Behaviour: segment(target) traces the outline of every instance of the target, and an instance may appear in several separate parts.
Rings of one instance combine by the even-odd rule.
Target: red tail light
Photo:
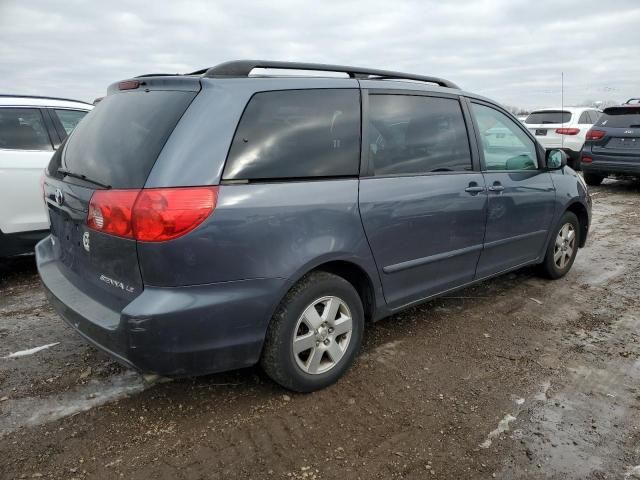
[[[555,130],[556,133],[562,135],[577,135],[580,131],[580,129],[576,128],[559,128]]]
[[[592,159],[592,158],[587,156],[583,156],[581,159],[581,161],[582,163],[591,164],[593,160]]]
[[[92,229],[113,235],[128,238],[134,238],[132,227],[132,218],[134,205],[140,190],[96,190],[92,196],[90,201],[87,220],[87,225]]]
[[[192,230],[200,224],[209,216],[216,206],[218,187],[197,187],[191,188],[143,189],[140,193],[134,207],[133,228],[137,240],[152,242],[165,241],[182,236]]]
[[[587,131],[586,136],[586,140],[599,140],[603,138],[606,134],[606,132],[601,130],[591,129]]]
[[[218,187],[188,187],[184,188],[168,188],[133,190],[99,190],[94,193],[90,202],[87,223],[89,227],[95,230],[113,235],[145,242],[160,242],[177,238],[191,231],[204,221],[214,211],[217,201]]]

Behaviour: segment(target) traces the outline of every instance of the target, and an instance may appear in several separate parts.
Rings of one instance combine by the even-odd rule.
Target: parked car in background
[[[631,98],[627,100],[628,101],[624,103],[626,104],[635,105],[640,105],[640,98]]]
[[[41,180],[44,171],[54,151],[92,107],[90,104],[72,100],[47,97],[0,95],[0,257],[30,252],[36,243],[47,234],[49,223],[42,195]]]
[[[586,133],[597,120],[601,114],[599,110],[591,108],[566,107],[562,109],[549,108],[534,111],[526,118],[525,123],[527,127],[535,136],[545,149],[561,149],[566,152],[569,158],[569,165],[575,170],[580,170],[580,155],[585,139]]]
[[[538,264],[548,278],[565,276],[588,235],[591,201],[582,179],[567,166],[564,151],[546,152],[516,118],[491,100],[459,90],[453,82],[433,77],[341,66],[240,60],[185,75],[145,76],[116,83],[49,163],[43,186],[51,222],[51,235],[36,245],[38,271],[54,309],[81,335],[122,362],[140,370],[167,376],[196,375],[258,364],[277,382],[296,391],[312,391],[333,383],[349,368],[359,350],[366,321],[375,321],[439,295],[524,266]],[[255,68],[345,72],[349,78],[250,76]]]
[[[588,131],[581,157],[581,163],[585,181],[590,185],[598,185],[609,175],[635,176],[640,178],[640,104],[631,103],[620,106],[606,108],[597,123]]]

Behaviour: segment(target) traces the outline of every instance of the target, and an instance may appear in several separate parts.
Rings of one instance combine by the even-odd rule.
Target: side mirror
[[[567,165],[567,154],[562,150],[556,149],[547,151],[547,159],[546,164],[548,169],[553,170],[557,170],[561,169]]]

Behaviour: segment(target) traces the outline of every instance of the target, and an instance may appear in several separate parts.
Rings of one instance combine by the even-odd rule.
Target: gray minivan
[[[355,359],[367,324],[442,294],[535,263],[550,279],[565,276],[586,239],[591,217],[591,200],[582,179],[567,166],[563,151],[546,152],[517,119],[493,101],[462,91],[451,82],[438,78],[344,66],[239,60],[189,74],[141,76],[111,85],[105,98],[88,114],[50,161],[43,186],[51,222],[51,234],[37,245],[37,265],[51,303],[67,323],[94,345],[135,369],[167,376],[195,375],[261,364],[271,379],[295,391],[313,391],[335,382]],[[343,72],[343,77],[251,75],[256,68]]]

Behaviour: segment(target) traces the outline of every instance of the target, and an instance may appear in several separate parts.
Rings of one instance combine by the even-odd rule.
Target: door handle
[[[492,192],[500,192],[506,189],[504,188],[506,187],[502,186],[499,182],[497,182],[492,185],[488,187],[488,190]]]
[[[465,187],[465,191],[469,193],[479,193],[484,191],[485,189],[484,187],[480,186],[470,186],[466,188]]]

